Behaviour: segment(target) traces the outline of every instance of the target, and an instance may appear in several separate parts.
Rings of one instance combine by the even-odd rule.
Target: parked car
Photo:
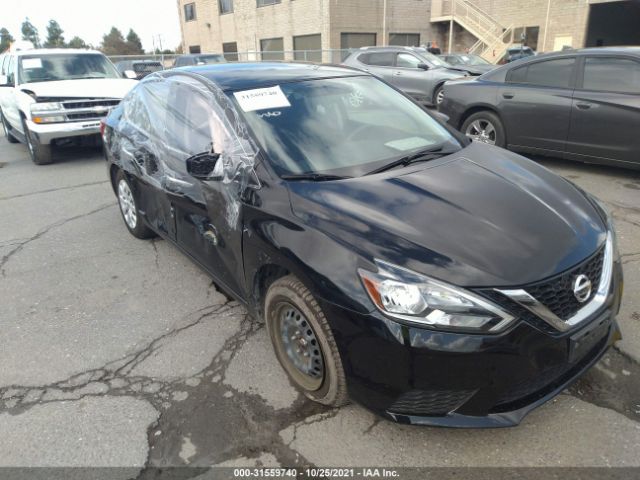
[[[439,105],[442,100],[442,87],[447,80],[463,77],[468,72],[452,67],[437,56],[430,53],[425,48],[413,47],[364,47],[352,53],[344,60],[343,64],[371,73],[383,79],[422,103],[429,105]]]
[[[176,67],[194,66],[201,65],[208,65],[220,63],[226,63],[225,55],[219,54],[184,54],[186,55],[181,55],[176,58],[173,66]]]
[[[481,75],[496,68],[497,66],[487,61],[478,55],[462,53],[450,53],[439,56],[439,57],[452,66],[462,68],[469,72],[472,75]]]
[[[164,70],[164,67],[160,61],[152,60],[127,60],[118,62],[114,64],[123,77],[128,78],[134,78],[139,80],[154,72]],[[133,72],[133,75],[130,74],[126,72]]]
[[[254,317],[264,319],[276,356],[291,380],[309,399],[336,407],[351,398],[387,418],[404,423],[475,427],[515,425],[528,412],[558,393],[600,358],[618,335],[617,320],[623,275],[610,218],[595,198],[537,164],[506,150],[469,140],[397,90],[372,75],[340,67],[281,63],[256,63],[200,67],[156,73],[153,81],[143,80],[108,117],[102,129],[109,175],[127,229],[138,239],[159,235],[183,251],[213,277],[217,285],[247,308]]]
[[[475,140],[509,148],[513,150],[593,163],[609,164],[640,169],[640,137],[637,132],[640,121],[640,47],[620,47],[558,52],[536,56],[500,68],[476,79],[447,84],[441,111],[449,116],[450,124]]]
[[[100,119],[104,117],[112,107],[116,106],[128,91],[137,83],[133,80],[123,79],[112,63],[101,52],[86,50],[58,49],[12,51],[0,56],[0,119],[6,136],[11,143],[25,142],[32,159],[38,165],[52,163],[52,146],[73,140],[92,139],[99,141]]]
[[[508,63],[535,55],[535,51],[527,46],[519,45],[515,45],[508,48],[504,55],[498,63],[500,64],[504,64]]]

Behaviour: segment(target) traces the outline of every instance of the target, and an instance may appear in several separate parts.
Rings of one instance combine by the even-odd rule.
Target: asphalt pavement
[[[150,466],[210,465],[317,466],[640,466],[640,194],[640,172],[578,164],[549,159],[539,161],[604,200],[615,217],[625,272],[625,293],[619,319],[625,337],[591,371],[569,389],[528,416],[519,427],[496,430],[457,430],[402,426],[378,418],[356,404],[333,410],[311,403],[295,392],[277,363],[263,326],[249,317],[244,309],[217,291],[208,276],[164,240],[143,241],[131,238],[121,219],[100,152],[92,149],[60,149],[54,165],[34,166],[23,145],[12,145],[0,136],[0,466],[92,466],[131,467],[123,478],[144,474]]]

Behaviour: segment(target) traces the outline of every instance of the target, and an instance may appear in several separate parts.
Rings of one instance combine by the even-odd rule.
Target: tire
[[[294,385],[308,398],[318,403],[336,408],[348,403],[346,380],[341,359],[331,329],[321,308],[309,290],[295,276],[289,275],[275,281],[270,287],[265,298],[265,316],[268,333],[278,360]],[[304,362],[308,362],[313,377],[296,366],[293,359],[296,355],[293,351],[287,352],[287,347],[292,348],[299,345],[303,339],[306,343],[301,348],[311,354],[307,357],[302,356]],[[301,333],[298,340],[294,340],[295,333]],[[291,328],[286,326],[293,326],[293,336]],[[317,373],[321,367],[322,373]]]
[[[124,174],[122,170],[119,170],[116,176],[116,195],[118,199],[118,203],[122,217],[126,227],[133,236],[140,239],[148,239],[157,236],[144,222],[138,210],[131,185]]]
[[[44,165],[52,163],[53,159],[52,150],[52,146],[49,144],[41,144],[34,138],[29,130],[25,119],[23,117],[22,121],[25,139],[29,152],[31,158],[34,163],[38,165]]]
[[[435,90],[433,96],[432,102],[435,107],[439,109],[440,106],[444,98],[444,94],[443,91],[444,85],[439,85]]]
[[[12,133],[10,133],[11,128],[9,126],[2,112],[0,112],[0,121],[2,124],[5,135],[9,143],[15,144],[16,143],[20,143],[18,139],[14,137]]]
[[[500,147],[506,147],[506,137],[504,127],[501,121],[497,115],[491,111],[485,110],[473,114],[466,119],[462,125],[461,132],[468,137],[480,142],[494,145]]]

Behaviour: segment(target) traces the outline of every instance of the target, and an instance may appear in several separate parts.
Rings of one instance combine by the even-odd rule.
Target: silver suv
[[[352,53],[342,63],[369,72],[381,78],[422,103],[437,106],[443,101],[443,85],[448,80],[465,76],[468,73],[453,68],[443,60],[430,53],[426,49],[417,47],[364,47]]]

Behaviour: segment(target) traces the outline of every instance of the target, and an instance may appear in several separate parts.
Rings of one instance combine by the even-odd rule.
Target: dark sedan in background
[[[574,50],[536,56],[501,67],[478,78],[446,83],[444,90],[444,98],[439,110],[449,117],[449,123],[474,140],[519,151],[587,162],[640,168],[640,47],[620,47]]]
[[[480,75],[488,72],[498,67],[497,66],[487,61],[478,55],[462,53],[448,53],[448,54],[439,55],[442,59],[452,66],[462,68],[473,75]]]
[[[152,60],[127,60],[118,62],[115,65],[117,69],[123,76],[127,77],[126,72],[131,71],[135,73],[135,78],[131,77],[132,79],[136,79],[140,80],[148,75],[157,71],[165,70],[162,64],[160,61]]]

